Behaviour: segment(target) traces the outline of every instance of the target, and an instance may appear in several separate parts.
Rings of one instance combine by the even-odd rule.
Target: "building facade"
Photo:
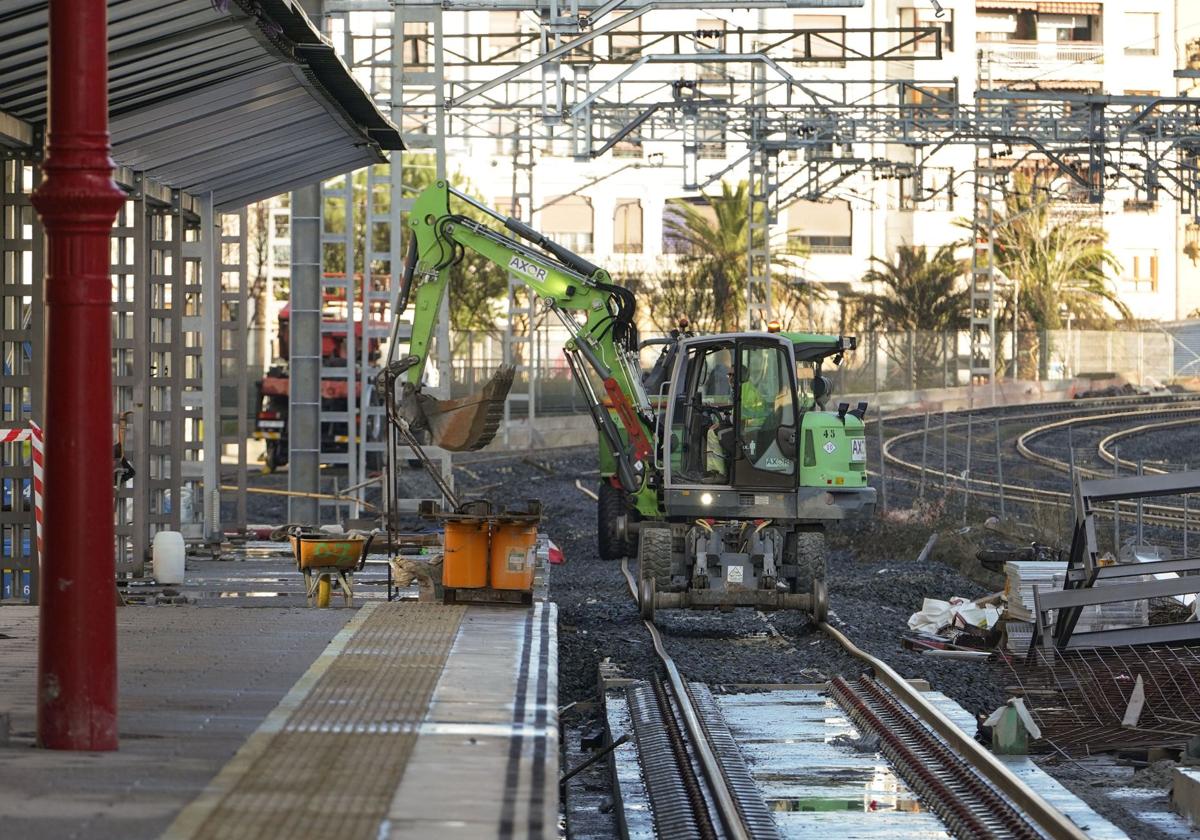
[[[869,0],[859,9],[654,11],[596,42],[596,50],[668,53],[680,47],[660,33],[691,30],[688,60],[675,63],[560,65],[556,73],[586,75],[592,89],[611,83],[633,104],[653,101],[655,89],[679,92],[698,80],[735,87],[755,73],[780,74],[762,95],[781,98],[799,86],[836,93],[844,101],[904,102],[910,104],[969,103],[985,91],[1036,91],[1123,96],[1186,96],[1200,79],[1176,77],[1188,64],[1188,43],[1200,37],[1200,4],[1182,0],[946,0],[942,18],[926,0]],[[670,263],[674,245],[664,225],[672,198],[694,199],[749,177],[748,145],[711,128],[693,145],[694,163],[685,144],[631,133],[599,158],[578,157],[569,130],[548,121],[528,145],[507,135],[504,115],[479,130],[446,136],[447,174],[505,212],[514,211],[557,240],[610,268],[617,277],[657,272]],[[803,167],[822,155],[818,146],[780,151],[780,188],[775,192],[772,242],[792,238],[809,250],[801,272],[837,293],[858,287],[872,257],[889,258],[900,244],[935,246],[967,238],[962,222],[972,217],[974,147],[950,144],[929,155],[900,144],[870,142],[829,151],[866,160],[910,161],[914,168],[865,167],[837,183],[805,190]],[[1054,210],[1102,226],[1121,268],[1110,280],[1137,319],[1168,321],[1185,318],[1200,306],[1200,270],[1184,250],[1198,230],[1166,189],[1150,194],[1132,187],[1107,191],[1102,204],[1088,204],[1083,198],[1057,203]],[[472,11],[445,16],[446,41],[474,39],[483,66],[533,58],[539,25],[532,13]],[[900,34],[886,61],[853,61],[846,50],[865,28],[894,29],[929,26],[941,28],[941,57],[929,38],[904,45]],[[747,62],[705,62],[705,52],[730,56],[782,41],[769,52],[779,63],[763,72]],[[820,30],[819,43],[805,45],[806,62],[788,62],[787,31]],[[446,66],[448,90],[469,88],[481,69]],[[504,89],[506,100],[545,94],[544,77],[521,89],[519,79]]]

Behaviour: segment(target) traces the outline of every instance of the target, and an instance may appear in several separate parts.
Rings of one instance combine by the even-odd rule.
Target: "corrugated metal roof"
[[[110,120],[114,160],[167,185],[196,194],[213,192],[216,207],[227,209],[307,183],[384,160],[383,150],[403,149],[398,130],[377,108],[293,0],[109,0]],[[47,1],[43,0],[6,0],[0,15],[0,110],[31,125],[43,124],[46,116]]]

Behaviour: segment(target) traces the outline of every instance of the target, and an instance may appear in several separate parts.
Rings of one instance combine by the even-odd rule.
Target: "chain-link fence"
[[[997,377],[1041,381],[1058,381],[1080,377],[1099,379],[1118,378],[1137,385],[1170,382],[1178,376],[1200,375],[1200,327],[1193,344],[1190,331],[1181,339],[1163,327],[1140,330],[1073,330],[997,332]],[[874,332],[859,336],[857,349],[847,355],[840,366],[829,371],[839,393],[870,393],[958,387],[971,381],[971,349],[969,332],[908,332]]]
[[[1111,386],[1114,381],[1149,387],[1200,375],[1200,320],[1131,330],[1068,330],[997,333],[997,379],[1049,382],[1092,380],[1099,387]],[[961,387],[971,383],[971,340],[968,332],[890,332],[860,333],[856,350],[846,353],[840,365],[826,365],[822,372],[832,379],[835,394],[866,394]],[[528,395],[532,380],[534,412],[539,416],[583,413],[587,409],[561,354],[566,332],[539,334],[536,365],[525,363],[528,343],[514,356],[519,368],[512,392]],[[500,338],[493,335],[463,336],[457,343],[451,388],[455,397],[480,389],[503,360]],[[512,405],[513,416],[524,416],[528,402],[523,397]],[[643,353],[643,366],[652,365],[659,348],[651,347]],[[1087,382],[1076,387],[1087,391]]]
[[[1022,524],[1022,532],[1064,549],[1070,546],[1076,513],[1072,489],[1076,477],[1099,478],[1182,472],[1197,465],[1165,457],[1161,453],[1174,451],[1159,438],[1131,438],[1124,454],[1119,444],[1111,445],[1112,464],[1100,457],[1098,443],[1103,433],[1086,424],[1061,426],[1021,439],[1042,420],[1020,411],[991,412],[937,412],[872,420],[868,427],[868,465],[881,512],[921,510],[935,523],[979,524],[991,517]],[[1117,554],[1133,545],[1152,545],[1181,557],[1200,544],[1200,500],[1183,495],[1098,505],[1097,540],[1101,551]]]

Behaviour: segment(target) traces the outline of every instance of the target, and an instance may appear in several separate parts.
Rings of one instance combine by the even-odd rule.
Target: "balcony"
[[[1084,42],[1006,41],[980,44],[979,54],[980,78],[1006,82],[1023,81],[1036,81],[1044,84],[1058,81],[1099,82],[1103,80],[1104,44]]]

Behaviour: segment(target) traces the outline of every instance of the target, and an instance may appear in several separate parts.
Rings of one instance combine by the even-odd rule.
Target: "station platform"
[[[71,836],[205,840],[212,838],[417,838],[552,837],[558,834],[557,642],[555,605],[539,602],[528,608],[455,606],[400,601],[368,603],[358,609],[127,608],[120,611],[122,749],[108,754],[57,753],[32,749],[36,608],[0,608],[0,711],[11,715],[14,736],[0,750],[2,834],[32,838]]]

